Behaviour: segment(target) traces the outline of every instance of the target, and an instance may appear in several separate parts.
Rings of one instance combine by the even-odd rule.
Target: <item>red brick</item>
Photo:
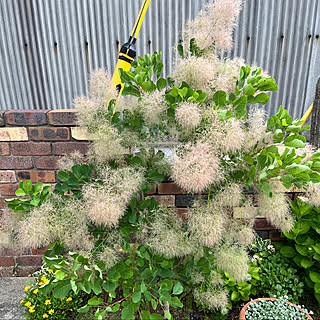
[[[269,238],[273,241],[286,241],[286,238],[283,236],[282,236],[281,232],[274,230],[273,230],[269,232]]]
[[[16,257],[16,263],[21,266],[41,266],[42,264],[42,256],[37,255],[33,255],[31,256],[22,256]]]
[[[9,156],[11,157],[0,157],[0,169],[9,169],[7,170],[14,169],[32,169],[33,167],[32,157],[13,157]]]
[[[55,157],[43,156],[41,157],[34,157],[34,159],[35,167],[38,169],[49,169],[54,170],[58,169],[58,163],[59,157]]]
[[[17,176],[18,180],[30,180],[35,183],[38,182],[46,182],[50,183],[51,182],[55,182],[55,171],[17,171]]]
[[[12,277],[13,275],[13,268],[11,267],[0,267],[0,278],[5,277]]]
[[[89,147],[89,143],[87,142],[58,142],[52,144],[53,148],[53,154],[56,155],[61,155],[70,154],[76,151],[78,151],[81,153],[86,154],[88,151]]]
[[[160,204],[158,205],[165,205],[169,207],[174,207],[175,205],[175,196],[173,195],[158,195],[154,196],[145,197],[147,198],[145,199],[154,197],[153,198]]]
[[[39,255],[43,256],[45,252],[46,251],[50,248],[47,246],[46,247],[37,249],[33,249],[31,250],[33,255]]]
[[[14,171],[10,171],[6,170],[7,171],[0,171],[0,181],[1,183],[8,182],[16,182],[17,180],[16,181],[16,176]]]
[[[19,125],[23,126],[32,125],[44,125],[48,123],[47,120],[47,115],[48,110],[10,110],[12,111],[7,111],[5,114],[7,122],[7,124],[12,125]]]
[[[9,143],[7,143],[1,142],[0,145],[0,154],[1,156],[10,155],[10,150]]]
[[[46,142],[14,142],[11,144],[12,150],[12,154],[15,155],[50,155],[51,153],[51,144]]]
[[[16,256],[25,255],[29,255],[31,254],[31,250],[29,249],[19,250],[4,248],[0,248],[0,255],[3,256]]]
[[[18,184],[0,184],[0,196],[14,196],[15,194],[15,192],[18,188],[19,187]]]
[[[14,264],[14,258],[12,257],[0,257],[0,266],[4,267],[13,266]]]
[[[44,127],[36,128],[30,127],[29,130],[29,134],[30,140],[46,140],[55,141],[70,140],[70,133],[69,128],[65,127],[58,128],[52,127]]]
[[[16,276],[19,277],[27,277],[31,275],[35,272],[39,270],[40,268],[40,266],[18,266],[16,269]]]
[[[190,209],[188,208],[176,208],[176,211],[179,216],[184,219],[185,217],[186,219],[186,215]]]
[[[0,209],[7,209],[8,207],[8,203],[7,203],[3,200],[13,198],[12,196],[6,196],[4,197],[0,197]]]
[[[255,219],[254,225],[254,229],[257,230],[272,230],[275,228],[266,220],[268,219],[262,218],[259,218]]]
[[[49,121],[50,124],[55,126],[68,125],[76,125],[77,123],[77,119],[76,110],[72,109],[66,109],[64,110],[55,110],[48,113],[48,117]]]
[[[187,193],[178,186],[174,183],[161,183],[158,187],[158,193],[161,194],[184,194]]]

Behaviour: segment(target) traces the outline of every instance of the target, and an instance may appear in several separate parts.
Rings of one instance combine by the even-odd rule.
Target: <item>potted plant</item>
[[[289,302],[283,298],[278,299],[276,298],[261,298],[250,301],[246,304],[242,309],[240,313],[239,320],[264,320],[283,319],[289,320],[291,319],[296,320],[300,320],[312,319],[309,314],[312,314],[312,311],[308,312],[307,310],[302,307]]]

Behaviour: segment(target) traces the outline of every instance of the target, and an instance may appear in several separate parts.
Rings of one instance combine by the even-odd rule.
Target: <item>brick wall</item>
[[[57,180],[57,161],[62,155],[69,154],[76,150],[86,154],[89,144],[86,134],[82,129],[76,127],[76,114],[74,109],[47,111],[49,110],[29,111],[16,110],[0,113],[0,215],[6,204],[3,200],[14,196],[18,181],[31,179],[34,183],[38,181],[54,185]],[[13,251],[0,252],[0,277],[7,276],[25,276],[38,269],[41,264],[41,258],[45,249],[29,250],[22,256]],[[168,181],[155,187],[151,193],[160,204],[165,204],[176,209],[179,214],[183,215],[192,201],[192,196],[188,195],[172,182]],[[255,229],[264,238],[269,238],[275,241],[281,240],[280,235],[264,218],[258,218],[255,224]],[[292,199],[298,195],[294,191],[287,195]]]

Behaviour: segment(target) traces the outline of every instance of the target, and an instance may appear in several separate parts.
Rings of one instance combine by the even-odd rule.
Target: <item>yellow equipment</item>
[[[300,126],[302,127],[305,123],[311,114],[313,109],[313,102],[311,105],[303,116],[300,121],[304,121],[303,122]]]
[[[121,95],[124,85],[121,81],[119,71],[120,68],[126,71],[130,71],[131,64],[136,56],[136,51],[135,44],[143,21],[151,0],[144,0],[140,9],[139,14],[136,21],[128,41],[121,47],[117,64],[115,70],[113,74],[112,80],[117,89],[119,93],[116,105]]]

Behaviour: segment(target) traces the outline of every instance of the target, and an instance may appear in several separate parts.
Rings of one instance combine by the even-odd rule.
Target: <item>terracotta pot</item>
[[[242,309],[240,313],[239,320],[246,320],[245,314],[248,306],[253,303],[263,300],[271,301],[272,300],[278,300],[280,299],[272,298],[260,298],[248,302]],[[312,319],[309,314],[305,314],[307,318],[308,319],[312,320]],[[287,302],[287,304],[289,304],[297,307],[297,306],[290,302]],[[302,312],[301,308],[298,309]]]

